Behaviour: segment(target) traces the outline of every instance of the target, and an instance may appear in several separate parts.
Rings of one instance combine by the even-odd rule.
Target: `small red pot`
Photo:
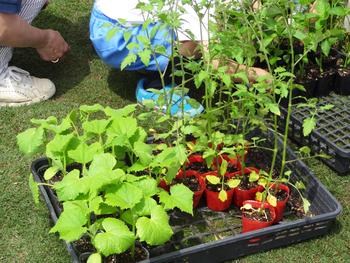
[[[235,158],[230,158],[229,155],[225,154],[224,154],[220,157],[218,157],[218,162],[221,166],[223,158],[225,160],[233,166],[237,168],[237,169],[241,169],[241,163]],[[216,169],[217,169],[217,165],[216,158],[214,158],[212,166]],[[225,173],[228,174],[229,174],[229,172]]]
[[[198,172],[193,170],[186,170],[185,174],[187,178],[188,177],[194,176],[196,177],[198,181],[200,186],[200,190],[195,192],[194,191],[193,200],[193,208],[196,208],[198,205],[205,189],[206,188],[206,184],[204,178],[201,176],[200,176]],[[183,178],[184,174],[184,170],[180,170],[176,177],[177,178]]]
[[[270,221],[265,222],[261,221],[253,220],[246,217],[245,216],[244,212],[242,212],[242,233],[243,233],[260,229],[267,227],[272,225],[276,217],[275,210],[268,202],[264,202],[263,207],[270,210],[270,212],[272,220]],[[247,204],[251,204],[253,208],[257,208],[261,207],[262,203],[259,201],[252,200],[248,200],[243,202],[243,205]]]
[[[211,191],[206,188],[205,190],[206,196],[207,207],[212,210],[215,211],[223,211],[227,210],[230,206],[232,201],[234,190],[235,189],[231,189],[227,191],[227,200],[223,202],[219,199],[219,192],[217,192]],[[209,172],[202,175],[205,179],[205,176],[210,175],[217,175],[217,172],[213,171],[211,172]]]
[[[255,196],[258,191],[262,191],[263,187],[259,185],[255,187],[247,190],[244,190],[238,187],[234,188],[234,194],[233,201],[234,205],[240,208],[243,204],[244,201],[249,200],[255,200]],[[247,167],[245,168],[244,169],[244,174],[248,174],[254,171],[259,174],[259,170],[253,167]],[[233,173],[232,173],[228,175],[230,177],[235,178],[233,177],[241,176],[241,171]]]
[[[168,192],[169,192],[170,188],[170,187],[166,182],[164,179],[161,179],[158,185],[158,187],[162,188],[163,189]]]
[[[205,166],[206,166],[206,162],[204,158],[203,159],[202,155],[198,154],[194,154],[190,155],[187,159],[186,166],[187,168],[190,164],[195,163],[200,163],[204,165]],[[191,170],[193,170],[192,168]]]
[[[277,223],[283,219],[283,216],[287,201],[288,201],[290,195],[290,191],[289,187],[283,184],[279,184],[278,186],[279,190],[285,191],[287,193],[287,197],[283,200],[279,201],[277,201],[277,206],[273,209],[275,209],[276,219],[275,217],[274,223]],[[271,186],[272,189],[275,189],[277,185],[273,184]]]

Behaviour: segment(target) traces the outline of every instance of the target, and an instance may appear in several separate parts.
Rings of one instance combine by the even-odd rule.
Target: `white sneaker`
[[[50,98],[54,95],[56,90],[54,84],[48,79],[42,79],[30,76],[29,72],[23,70],[14,66],[10,66],[4,72],[0,74],[0,106],[16,106],[27,105],[38,102],[46,100]]]

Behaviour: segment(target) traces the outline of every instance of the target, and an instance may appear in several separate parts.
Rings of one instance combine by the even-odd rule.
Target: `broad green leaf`
[[[232,189],[237,187],[241,182],[241,180],[239,179],[231,179],[227,181],[226,184]]]
[[[38,127],[40,128],[31,128],[17,135],[17,145],[19,146],[19,150],[23,153],[27,155],[32,155],[36,153],[37,153],[44,141],[44,132],[43,128]]]
[[[98,143],[97,142],[90,145],[88,145],[85,143],[80,143],[78,147],[74,150],[72,150],[68,151],[68,156],[74,160],[75,161],[82,164],[86,164],[92,161],[93,157],[98,153],[102,151],[102,146]]]
[[[76,169],[66,174],[61,181],[54,184],[53,189],[55,189],[59,200],[62,201],[67,201],[76,199],[79,195],[80,194],[87,193],[90,186],[86,184],[83,179],[80,178],[80,171]]]
[[[134,143],[134,148],[133,150],[135,154],[140,160],[143,165],[149,165],[151,162],[153,158],[152,153],[152,146],[143,142],[139,141],[138,141]]]
[[[102,258],[100,254],[98,253],[94,253],[90,255],[87,261],[87,263],[102,263]]]
[[[121,208],[122,209],[127,209],[132,208],[141,201],[143,196],[143,192],[137,187],[130,183],[123,183],[123,184],[116,186],[108,188],[105,195],[106,201],[107,204],[113,206],[117,206]]]
[[[56,134],[54,138],[46,145],[46,154],[48,158],[54,159],[58,157],[63,157],[65,154],[66,150],[70,148],[71,143],[74,141],[74,145],[77,139],[78,138],[75,138],[73,134],[64,135]]]
[[[225,202],[226,201],[228,197],[227,196],[227,192],[225,190],[221,190],[219,193],[218,197],[220,201]]]
[[[136,118],[130,117],[119,117],[117,118],[113,118],[112,122],[108,129],[108,131],[118,136],[123,135],[127,137],[125,138],[130,138],[136,133],[137,129],[137,122]]]
[[[130,104],[120,109],[113,109],[109,107],[106,107],[104,110],[105,114],[113,118],[125,117],[130,115],[131,113],[135,112],[137,105],[138,104]]]
[[[140,189],[142,190],[144,197],[151,197],[155,195],[159,192],[158,185],[157,181],[156,180],[152,178],[146,177],[145,179],[134,182],[132,183]]]
[[[252,171],[249,176],[249,182],[254,182],[258,181],[260,176],[259,175],[259,174],[254,171]]]
[[[82,105],[79,107],[80,111],[90,114],[93,113],[100,111],[103,111],[103,106],[99,104],[96,104],[92,105]]]
[[[278,206],[277,205],[277,198],[274,196],[270,194],[268,194],[267,199],[268,203],[274,207]]]
[[[89,175],[94,175],[107,172],[108,171],[112,171],[116,164],[117,163],[115,158],[112,154],[108,153],[102,153],[94,156],[90,166],[89,167]]]
[[[106,130],[107,127],[110,122],[110,120],[95,120],[91,121],[87,121],[82,124],[83,128],[86,133],[91,133],[99,135],[103,134]]]
[[[308,136],[316,126],[316,121],[314,117],[310,117],[303,120],[303,134],[304,136]]]
[[[60,238],[68,242],[71,242],[79,239],[88,229],[84,226],[88,223],[89,211],[85,201],[70,201],[63,203],[63,211],[58,219],[58,220],[53,228],[51,228],[50,233],[54,233],[59,232]]]
[[[145,198],[133,208],[125,211],[125,212],[121,214],[121,219],[125,222],[131,225],[135,224],[137,219],[142,216],[150,216],[153,209],[157,206],[157,202],[152,198],[146,197],[148,198]]]
[[[123,181],[124,181],[126,177],[125,172],[121,169],[116,169],[114,170],[109,170],[101,171],[100,173],[96,173],[92,175],[91,176],[88,172],[88,176],[84,176],[82,179],[86,185],[89,185],[90,196],[96,196],[100,193],[99,192],[104,190],[112,185],[117,185]]]
[[[302,197],[303,203],[303,208],[305,213],[308,213],[311,205],[309,201],[305,198]]]
[[[56,166],[52,166],[50,167],[45,171],[44,175],[44,179],[47,181],[49,180],[56,175],[60,168]]]
[[[37,205],[39,202],[39,189],[37,184],[34,179],[32,174],[30,174],[29,177],[29,182],[28,180],[30,190],[32,194],[34,201],[35,204]]]
[[[158,205],[152,209],[151,218],[144,217],[140,217],[136,222],[137,234],[141,241],[145,241],[148,245],[159,245],[163,244],[169,240],[173,234],[173,230],[171,228],[169,224],[169,220],[168,216],[163,207]]]
[[[57,118],[54,116],[50,116],[46,119],[36,119],[34,118],[30,120],[32,122],[30,123],[36,124],[41,126],[50,125],[56,125],[57,123]]]
[[[207,177],[206,175],[206,180],[210,183],[214,185],[216,185],[220,183],[220,178],[216,176],[212,175],[208,175]]]
[[[266,105],[271,113],[273,113],[278,116],[280,116],[280,110],[278,104],[272,103],[270,103]]]
[[[157,206],[157,202],[152,198],[148,197],[146,197],[132,209],[138,216],[147,216],[151,215],[152,210]]]
[[[170,196],[166,191],[162,191],[159,195],[159,198],[160,202],[164,204],[165,209],[172,209],[176,207],[180,209],[181,211],[186,212],[192,215],[193,215],[193,193],[189,188],[182,184],[176,184],[170,188]]]
[[[112,206],[107,205],[103,200],[104,199],[100,196],[96,196],[96,197],[90,200],[89,202],[89,206],[92,211],[97,215],[113,214],[117,212],[117,208]]]
[[[105,256],[108,256],[112,254],[119,254],[124,252],[128,249],[133,245],[135,241],[135,237],[133,233],[129,229],[127,225],[122,221],[118,219],[112,218],[107,218],[102,221],[102,226],[105,231],[104,233],[98,233],[93,240],[93,243],[97,250],[99,252]]]

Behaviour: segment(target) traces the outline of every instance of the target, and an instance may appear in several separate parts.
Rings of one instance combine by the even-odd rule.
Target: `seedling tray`
[[[221,262],[258,252],[288,245],[319,236],[328,233],[341,210],[341,205],[315,177],[307,166],[301,161],[288,163],[287,168],[293,171],[292,180],[303,181],[307,188],[304,194],[309,200],[311,204],[310,211],[312,215],[298,219],[287,207],[283,222],[264,229],[242,234],[241,229],[240,211],[233,207],[227,212],[213,212],[207,209],[204,205],[195,211],[194,217],[175,211],[170,214],[170,221],[175,233],[172,239],[165,245],[153,248],[149,247],[150,259],[141,262],[201,262],[206,263]],[[49,209],[53,221],[56,222],[60,211],[57,200],[52,190],[45,186],[39,187]],[[48,161],[45,157],[32,162],[32,170],[35,180],[39,182],[43,180],[43,174],[48,165]],[[74,243],[65,243],[74,263],[80,262],[79,254],[76,250]],[[258,164],[265,162],[260,158],[271,158],[266,154],[260,154],[259,161],[247,158],[249,162]],[[287,152],[289,160],[297,159],[295,155],[289,148]],[[266,144],[270,145],[274,135],[270,132],[267,136]]]
[[[340,174],[344,174],[350,171],[350,96],[340,96],[332,92],[329,96],[321,98],[317,105],[320,106],[327,104],[333,104],[334,106],[331,110],[317,112],[317,125],[310,135],[306,137],[303,136],[303,132],[302,123],[304,119],[310,116],[309,112],[307,108],[301,108],[293,107],[292,113],[289,126],[289,137],[299,145],[307,145],[315,153],[323,152],[331,157],[330,159],[322,158],[325,163]],[[287,112],[286,109],[282,109],[283,113],[282,117],[283,121],[281,128],[283,130],[285,126],[284,123]]]

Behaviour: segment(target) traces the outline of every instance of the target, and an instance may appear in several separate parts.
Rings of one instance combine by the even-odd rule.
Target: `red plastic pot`
[[[230,158],[229,155],[225,154],[224,154],[220,157],[218,157],[218,162],[221,166],[223,159],[227,161],[232,166],[237,168],[238,170],[241,169],[241,163],[236,159],[238,158]],[[216,158],[214,158],[212,166],[216,169],[217,169],[217,165]],[[229,172],[225,173],[228,174],[229,174]]]
[[[205,189],[206,188],[206,184],[204,178],[201,176],[200,176],[198,172],[193,170],[186,170],[185,174],[187,178],[188,177],[194,176],[196,177],[198,181],[200,186],[200,190],[195,192],[194,191],[193,200],[193,208],[196,208],[198,205]],[[180,170],[176,177],[177,178],[183,178],[184,174],[184,170]]]
[[[207,165],[205,159],[201,156],[203,155],[197,154],[193,154],[191,155],[187,158],[186,167],[187,167],[192,164],[195,163],[199,163],[203,165],[205,168]],[[191,170],[193,170],[192,168]]]
[[[262,191],[263,187],[259,185],[255,187],[247,190],[242,189],[238,187],[234,188],[234,192],[233,201],[234,205],[240,208],[243,204],[244,201],[249,200],[255,200],[255,196],[258,191]],[[244,169],[244,173],[245,175],[250,173],[254,171],[259,174],[259,170],[253,167],[247,167],[245,168]],[[237,177],[238,176],[240,177],[242,173],[243,172],[239,171],[237,172],[228,174],[228,177],[233,178]]]
[[[274,223],[277,223],[283,219],[283,216],[287,201],[288,201],[290,195],[290,191],[289,187],[283,184],[279,184],[278,187],[278,189],[286,192],[287,193],[287,197],[283,200],[279,201],[277,201],[277,206],[273,209],[275,209],[276,219],[275,217]],[[270,186],[272,187],[270,188],[275,189],[276,187],[276,185],[274,184]]]
[[[170,187],[166,182],[164,179],[161,179],[158,185],[158,187],[162,188],[163,189],[168,192],[169,192],[170,188]]]
[[[219,192],[211,191],[206,188],[205,190],[207,206],[210,209],[214,211],[223,211],[227,210],[230,206],[232,201],[234,190],[235,189],[231,189],[227,191],[227,200],[223,202],[219,199]],[[211,172],[206,173],[202,176],[213,175],[217,175],[217,172],[213,171]]]
[[[246,217],[244,211],[242,213],[242,233],[243,233],[260,229],[267,227],[272,225],[276,217],[275,210],[268,202],[263,202],[263,207],[270,210],[270,214],[272,219],[271,221],[260,221],[251,219]],[[251,204],[253,208],[257,209],[258,208],[262,206],[262,203],[259,201],[251,200],[247,200],[243,202],[243,205],[247,204]]]

